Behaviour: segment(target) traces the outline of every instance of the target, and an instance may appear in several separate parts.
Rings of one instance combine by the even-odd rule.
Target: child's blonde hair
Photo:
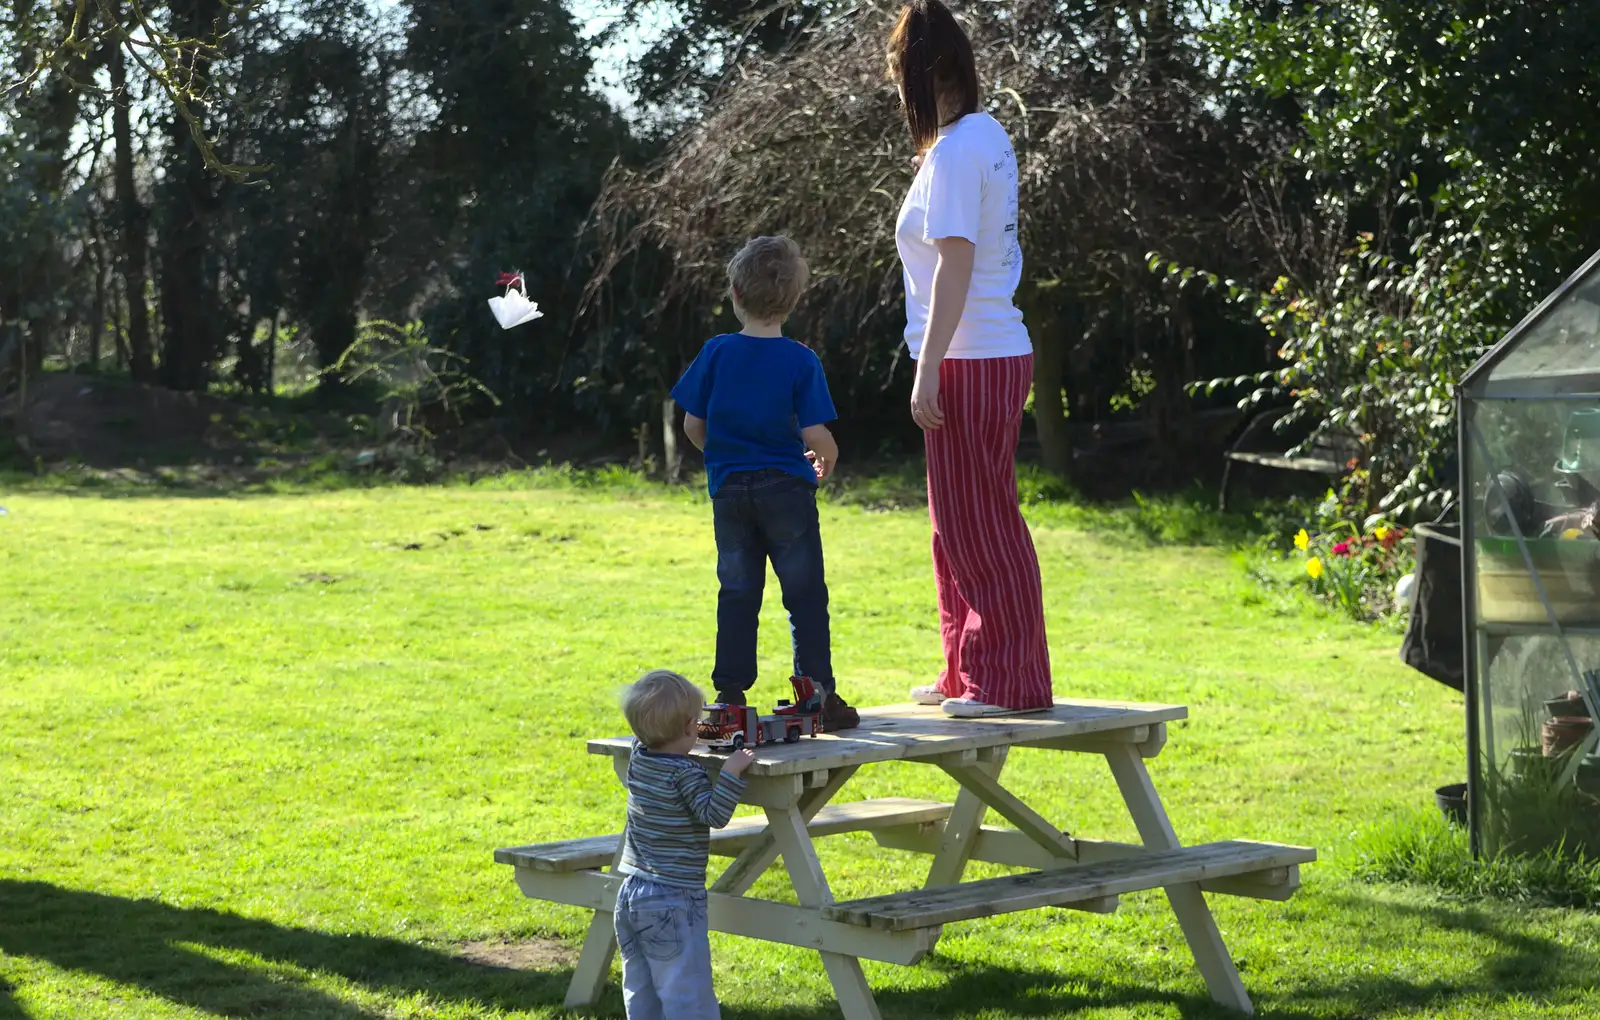
[[[622,706],[627,721],[634,734],[646,747],[657,748],[671,743],[682,735],[688,722],[699,719],[704,707],[704,696],[702,691],[679,673],[659,668],[646,674],[628,688],[623,695]]]
[[[797,243],[785,236],[762,236],[750,240],[733,258],[728,265],[728,274],[731,288],[739,305],[747,315],[762,321],[781,321],[787,318],[799,301],[808,283],[809,269]]]

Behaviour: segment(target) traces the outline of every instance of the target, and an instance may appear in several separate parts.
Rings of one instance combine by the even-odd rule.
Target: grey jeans
[[[614,924],[622,959],[624,1003],[628,1020],[720,1020],[720,1009],[713,993],[705,890],[666,885],[635,875],[626,876],[617,895]]]

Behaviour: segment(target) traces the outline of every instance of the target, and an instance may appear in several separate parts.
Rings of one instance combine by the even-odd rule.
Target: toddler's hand
[[[729,755],[722,771],[737,777],[741,775],[755,759],[753,752],[746,748],[742,748]]]

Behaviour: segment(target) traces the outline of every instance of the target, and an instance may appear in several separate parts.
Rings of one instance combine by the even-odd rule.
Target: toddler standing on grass
[[[742,775],[755,756],[744,748],[729,755],[715,783],[687,753],[697,741],[697,729],[704,705],[703,693],[680,674],[656,669],[635,682],[623,696],[623,711],[635,738],[627,774],[628,803],[623,852],[617,871],[626,876],[617,895],[614,923],[622,958],[624,1004],[628,1020],[720,1020],[719,1006],[713,992],[705,888],[710,829],[726,826],[747,784]]]
[[[833,472],[839,450],[825,423],[837,417],[820,361],[809,348],[783,335],[782,327],[806,288],[809,270],[797,244],[787,237],[755,237],[734,256],[728,267],[732,304],[742,330],[709,339],[671,393],[685,412],[684,433],[704,454],[713,511],[719,590],[713,683],[719,703],[742,705],[757,676],[757,632],[769,559],[778,579],[791,624],[794,674],[809,677],[820,691],[820,707],[823,729],[832,732],[858,726],[859,713],[838,695],[831,663],[828,600],[816,499],[817,483]]]

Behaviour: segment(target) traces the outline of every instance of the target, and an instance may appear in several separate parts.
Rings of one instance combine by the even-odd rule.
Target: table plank
[[[949,815],[952,806],[943,802],[897,797],[886,797],[826,806],[808,822],[808,830],[813,838],[887,827],[912,826],[941,821]],[[498,849],[493,856],[497,863],[548,871],[564,872],[600,868],[613,860],[621,834],[608,835]],[[710,832],[710,852],[722,856],[737,856],[762,836],[768,826],[764,816],[735,818],[725,827]]]
[[[896,931],[930,927],[994,915],[1109,898],[1132,892],[1284,868],[1316,859],[1311,848],[1239,841],[1229,841],[1143,854],[1095,864],[1036,872],[824,905],[823,916],[840,922]]]
[[[975,719],[953,719],[936,707],[901,704],[861,709],[861,725],[853,730],[804,739],[794,744],[772,744],[753,749],[756,757],[747,774],[757,777],[773,777],[895,760],[928,758],[965,751],[1115,731],[1185,719],[1188,711],[1184,706],[1058,698],[1054,708],[1039,713]],[[620,737],[589,740],[590,753],[621,756],[630,753],[633,739]],[[697,746],[690,756],[717,768],[726,757]]]

